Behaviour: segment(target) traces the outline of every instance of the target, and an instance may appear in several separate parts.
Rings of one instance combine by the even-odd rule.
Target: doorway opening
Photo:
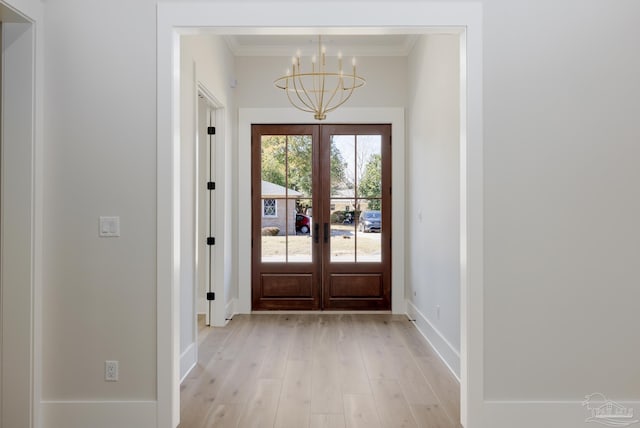
[[[442,31],[451,28],[459,28],[462,67],[460,163],[461,177],[461,310],[462,422],[481,420],[482,404],[482,352],[483,334],[482,319],[483,303],[482,258],[483,254],[482,223],[482,6],[475,3],[460,5],[425,2],[394,4],[383,2],[372,6],[366,15],[359,14],[356,3],[345,3],[340,15],[326,14],[326,5],[310,1],[303,12],[285,15],[267,5],[254,4],[255,19],[247,21],[245,8],[231,3],[207,3],[184,5],[173,3],[158,6],[158,214],[158,333],[158,358],[158,373],[176,373],[176,321],[172,309],[180,266],[172,263],[175,250],[169,237],[175,236],[176,220],[172,215],[180,197],[169,190],[176,180],[172,167],[178,142],[175,136],[176,123],[172,108],[179,93],[174,67],[176,59],[175,42],[177,35],[198,29],[217,34],[258,34],[308,31],[312,33],[335,26],[347,28],[351,31],[370,31],[374,27],[386,32],[393,28],[420,31]],[[177,376],[158,375],[159,420],[177,421]],[[249,271],[239,256],[237,262],[238,306],[240,312],[251,311],[250,293],[243,289]],[[244,178],[250,176],[250,166],[240,163],[237,168],[237,200],[243,201],[249,191]],[[234,233],[239,250],[250,241],[250,233],[239,227],[251,223],[240,210]],[[250,141],[242,124],[252,112],[239,113],[238,142]],[[236,154],[240,157],[247,149],[239,144]],[[388,7],[393,7],[394,15],[389,22]],[[236,251],[235,254],[246,255],[249,251]],[[405,305],[394,298],[393,305]],[[398,307],[393,310],[402,313],[404,308]],[[290,27],[293,18],[297,27]],[[394,240],[394,258],[397,253]]]
[[[268,309],[289,310],[390,310],[391,303],[391,125],[253,125],[252,131],[252,310]]]

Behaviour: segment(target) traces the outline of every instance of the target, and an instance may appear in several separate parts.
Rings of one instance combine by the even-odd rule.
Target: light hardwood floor
[[[181,428],[239,427],[310,428],[371,428],[382,427],[459,428],[459,385],[412,324],[404,316],[359,314],[349,315],[324,313],[316,315],[236,315],[225,328],[208,328],[201,325],[199,335],[199,362],[181,385]]]

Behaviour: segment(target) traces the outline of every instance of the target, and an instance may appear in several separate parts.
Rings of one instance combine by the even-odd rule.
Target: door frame
[[[405,230],[404,212],[405,194],[404,160],[405,156],[405,121],[403,108],[350,108],[343,107],[331,113],[331,123],[341,123],[367,124],[390,123],[391,127],[392,151],[391,180],[394,190],[391,196],[392,202],[392,236],[404,236]],[[239,108],[238,135],[238,206],[251,207],[251,125],[256,123],[265,124],[280,124],[284,121],[288,124],[309,124],[309,114],[293,108]],[[392,274],[391,279],[392,289],[391,293],[392,299],[391,312],[397,314],[406,314],[404,278],[404,243],[402,239],[394,239],[392,243]],[[238,313],[252,313],[251,270],[251,258],[238,257],[238,278],[239,290]],[[238,254],[251,254],[251,231],[243,228],[238,228]],[[251,224],[251,210],[239,210],[237,217],[239,224]]]
[[[179,127],[179,70],[176,77],[176,66],[179,62],[179,34],[205,32],[216,34],[298,34],[305,28],[311,35],[319,29],[342,28],[357,33],[359,29],[379,28],[385,31],[412,31],[418,34],[455,29],[459,30],[461,53],[461,133],[460,150],[461,190],[460,219],[461,241],[461,419],[466,428],[480,427],[484,418],[483,299],[483,223],[483,97],[482,93],[483,71],[483,7],[481,2],[395,2],[387,0],[368,5],[364,10],[361,2],[349,1],[340,4],[341,13],[337,14],[324,2],[313,1],[305,2],[305,9],[293,9],[284,15],[270,3],[250,3],[254,13],[247,15],[245,3],[219,2],[201,2],[195,3],[169,2],[157,4],[157,313],[157,427],[172,428],[179,422],[179,332],[177,290],[181,265],[175,261],[180,232],[176,210],[179,204],[179,179],[174,165],[180,153],[176,131]],[[238,163],[238,186],[247,169]],[[241,230],[235,222],[237,243],[241,243]],[[242,260],[240,251],[235,251],[235,258]],[[239,195],[239,186],[232,190]],[[238,262],[236,272],[242,273]]]
[[[202,80],[196,77],[196,103],[197,105],[198,94],[202,94],[212,112],[216,129],[214,162],[211,166],[207,158],[207,167],[212,169],[212,178],[214,182],[220,183],[222,179],[222,173],[225,169],[224,161],[225,107],[205,84]],[[224,296],[224,272],[221,265],[223,259],[222,254],[223,248],[220,244],[207,249],[212,252],[211,258],[213,275],[211,279],[212,291],[218,296]],[[213,210],[211,214],[215,220],[212,230],[213,236],[220,236],[222,227],[221,221],[224,217],[224,209],[223,202],[224,189],[218,189],[211,194]],[[224,326],[228,322],[227,317],[228,312],[223,299],[217,299],[206,304],[211,306],[211,318],[207,320],[211,326]],[[203,236],[208,232],[199,230],[196,226],[195,242],[198,252],[198,262],[202,262],[200,255],[206,246],[203,242]],[[198,269],[196,269],[196,288],[195,293],[196,303],[196,314],[204,296],[198,296],[200,279]],[[199,216],[208,214],[206,207],[202,210],[201,201],[197,200],[200,205],[196,210],[196,223],[199,224]],[[196,151],[196,163],[199,162],[199,157],[202,153],[199,146]],[[198,180],[202,178],[199,171],[196,180],[197,185],[202,185]],[[196,63],[196,76],[198,76],[198,68]]]
[[[328,311],[332,312],[351,311],[382,313],[390,311],[394,296],[391,291],[393,266],[392,259],[387,256],[393,249],[388,246],[392,241],[394,230],[392,218],[393,206],[393,195],[389,189],[393,185],[393,165],[392,144],[393,124],[386,121],[364,123],[360,122],[320,123],[267,123],[261,121],[251,124],[250,159],[250,242],[249,250],[251,255],[249,267],[251,303],[250,311],[296,310]],[[312,138],[314,154],[311,159],[313,167],[313,216],[315,225],[329,224],[329,206],[330,200],[329,175],[322,174],[319,166],[328,160],[327,146],[331,135],[381,135],[381,153],[384,159],[382,173],[385,178],[381,184],[390,187],[382,190],[381,198],[392,206],[383,211],[383,229],[388,231],[382,235],[381,243],[384,257],[377,268],[349,263],[332,262],[329,257],[331,245],[315,241],[321,234],[326,240],[326,231],[318,232],[312,246],[314,256],[310,262],[298,263],[264,263],[261,259],[261,251],[260,234],[263,218],[259,213],[263,194],[255,189],[261,180],[261,137],[265,135],[306,135]],[[382,278],[384,290],[382,298],[332,298],[329,292],[331,281],[331,271],[335,274],[377,274]],[[277,278],[278,282],[284,277],[296,276],[298,281],[303,281],[311,276],[312,289],[310,295],[272,298],[263,296],[261,289],[262,281],[267,277]],[[404,182],[396,191],[404,195]],[[399,138],[398,146],[404,147],[404,138]],[[285,208],[288,212],[289,201],[285,199]],[[397,112],[399,118],[404,112]],[[288,229],[284,235],[290,235]],[[402,295],[400,301],[406,301]],[[399,226],[404,227],[403,221]]]
[[[2,43],[11,43],[11,51],[2,51],[3,85],[7,90],[2,90],[2,149],[3,153],[2,190],[2,221],[12,226],[2,231],[2,266],[0,324],[3,346],[0,350],[0,389],[14,391],[10,394],[0,395],[0,425],[35,427],[40,425],[42,335],[41,330],[42,296],[43,164],[42,114],[43,106],[43,36],[41,32],[44,8],[34,2],[0,0],[0,20],[4,20]],[[5,334],[4,328],[11,328],[12,335]],[[15,334],[18,327],[20,334]]]

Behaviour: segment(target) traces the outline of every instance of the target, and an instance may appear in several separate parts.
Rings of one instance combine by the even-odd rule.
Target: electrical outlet
[[[119,375],[119,362],[117,361],[112,360],[109,360],[105,361],[105,381],[118,381]]]

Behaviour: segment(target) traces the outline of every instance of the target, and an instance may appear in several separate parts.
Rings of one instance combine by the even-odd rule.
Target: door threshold
[[[343,315],[374,314],[389,315],[393,312],[389,310],[381,310],[377,311],[365,310],[359,311],[361,310],[253,310],[249,313],[252,315],[266,315],[270,314],[279,315],[311,314],[320,315]]]

